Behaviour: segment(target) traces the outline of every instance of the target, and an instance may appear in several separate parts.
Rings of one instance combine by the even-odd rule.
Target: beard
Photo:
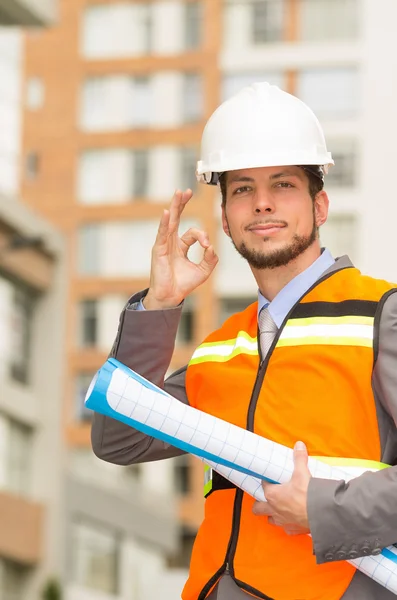
[[[232,238],[230,238],[236,250],[249,264],[253,268],[258,270],[273,269],[287,265],[302,254],[314,243],[317,238],[317,228],[313,219],[313,226],[311,232],[307,236],[295,234],[290,243],[286,243],[284,247],[267,252],[263,251],[249,249],[243,241],[238,247]],[[265,242],[271,238],[264,236],[263,241]]]

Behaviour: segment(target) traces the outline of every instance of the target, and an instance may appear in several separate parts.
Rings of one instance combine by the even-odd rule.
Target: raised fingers
[[[193,195],[192,189],[188,189],[183,192],[180,190],[176,190],[170,205],[170,218],[169,227],[172,232],[177,230],[179,225],[181,215],[183,211],[185,206],[189,201]]]
[[[168,236],[169,230],[170,210],[164,210],[160,221],[155,242],[156,245],[160,245],[166,242]]]

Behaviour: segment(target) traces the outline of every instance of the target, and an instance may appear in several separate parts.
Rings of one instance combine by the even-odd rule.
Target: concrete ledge
[[[49,25],[56,20],[57,6],[58,0],[0,0],[0,24],[4,25],[19,26],[27,27],[32,26],[37,27]]]

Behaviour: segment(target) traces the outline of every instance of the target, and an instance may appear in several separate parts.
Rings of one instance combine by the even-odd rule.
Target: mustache
[[[268,220],[260,220],[249,223],[245,228],[245,230],[248,230],[254,227],[262,225],[266,226],[267,225],[277,225],[288,226],[288,222],[281,220],[270,219],[266,219]]]

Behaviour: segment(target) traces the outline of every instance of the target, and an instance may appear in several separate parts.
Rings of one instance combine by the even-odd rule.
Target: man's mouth
[[[247,230],[255,234],[260,235],[270,235],[278,232],[282,229],[286,227],[286,224],[276,223],[269,223],[265,224],[258,224],[247,227]]]

